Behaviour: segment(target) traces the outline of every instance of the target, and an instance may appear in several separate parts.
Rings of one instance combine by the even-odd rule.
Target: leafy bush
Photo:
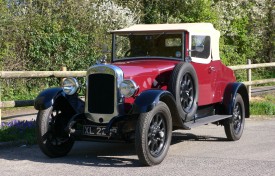
[[[211,1],[199,0],[185,0],[187,1],[178,0],[172,1],[168,0],[158,1],[146,0],[144,1],[143,2],[143,22],[146,23],[175,23],[186,22],[184,23],[193,22],[211,22],[215,24],[217,21],[217,15],[216,11],[213,11],[211,7],[212,6],[212,2]]]
[[[218,28],[221,32],[222,36],[221,51],[221,55],[224,60],[224,62],[231,65],[244,64],[246,63],[246,59],[251,59],[252,63],[267,62],[272,62],[272,54],[273,51],[268,54],[270,48],[274,48],[274,44],[271,43],[272,39],[274,34],[274,30],[270,32],[270,29],[274,28],[273,24],[271,21],[274,11],[271,9],[274,9],[274,2],[271,0],[244,0],[240,1],[236,0],[232,0],[228,1],[217,1],[214,6],[215,6],[219,14],[219,24]]]
[[[103,44],[111,45],[111,40],[110,35],[106,35],[108,31],[132,25],[138,23],[168,23],[191,22],[212,22],[221,32],[220,48],[222,61],[228,65],[246,64],[246,59],[252,59],[252,63],[267,62],[271,62],[274,57],[274,0],[231,0],[227,1],[221,0],[176,0],[172,1],[168,0],[80,0],[76,1],[70,0],[20,0],[14,1],[0,0],[0,70],[59,70],[61,66],[67,66],[68,70],[85,70],[101,57],[101,49]],[[25,95],[25,97],[32,97],[32,94],[46,83],[45,87],[53,85],[58,86],[59,82],[57,79],[47,79],[38,83],[33,80],[27,79],[17,80],[13,79],[2,80],[1,85],[4,90],[3,93],[4,100],[11,100],[8,98],[13,98],[18,99]],[[275,72],[268,69],[264,69],[256,73],[256,77],[265,77],[266,73],[274,77]],[[238,80],[245,80],[246,75],[244,71],[237,74]]]
[[[140,18],[132,12],[129,8],[120,6],[112,1],[106,0],[81,0],[77,1],[67,0],[62,1],[52,0],[36,0],[12,1],[0,0],[0,59],[0,70],[12,70],[23,71],[32,70],[43,71],[60,70],[61,66],[66,66],[68,70],[85,70],[92,65],[101,57],[102,45],[105,44],[111,45],[111,37],[106,35],[109,30],[117,29],[137,23]],[[45,79],[6,79],[1,81],[3,100],[13,100],[34,98],[35,94],[37,95],[38,91],[50,86],[59,86],[59,79],[51,78]]]

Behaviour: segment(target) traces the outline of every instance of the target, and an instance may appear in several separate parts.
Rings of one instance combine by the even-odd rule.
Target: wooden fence
[[[54,77],[58,78],[71,77],[85,77],[86,73],[86,71],[66,71],[66,69],[62,68],[63,71],[1,71],[0,74],[0,78],[2,79],[15,78],[41,78]],[[251,60],[248,60],[247,65],[243,65],[231,66],[229,67],[233,70],[247,70],[247,81],[243,82],[247,87],[249,93],[249,97],[251,97],[251,85],[253,85],[269,83],[275,82],[275,78],[270,79],[256,80],[252,81],[252,73],[251,69],[256,68],[275,67],[275,62],[270,63],[252,64],[251,65]],[[1,109],[3,108],[14,107],[33,106],[33,100],[10,101],[1,101],[1,93],[0,96],[0,124],[1,122]]]

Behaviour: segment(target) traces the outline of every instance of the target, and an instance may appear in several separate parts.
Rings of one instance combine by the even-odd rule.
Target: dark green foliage
[[[57,27],[48,25],[38,31],[32,32],[30,34],[31,42],[30,40],[28,51],[28,56],[32,61],[30,64],[30,68],[33,68],[35,70],[59,70],[63,66],[67,66],[71,70],[80,70],[78,69],[86,70],[94,61],[94,56],[92,48],[87,46],[91,45],[92,37],[86,34],[82,33],[71,26],[66,26],[62,28]],[[40,67],[44,65],[45,67]]]
[[[217,15],[216,11],[213,11],[211,1],[207,0],[208,1],[202,0],[174,0],[176,1],[164,0],[161,1],[157,0],[145,0],[143,1],[144,11],[144,15],[143,22],[146,23],[171,23],[176,22],[180,23],[197,22],[211,22],[215,24],[217,20]]]
[[[94,8],[89,4],[85,4],[84,0],[78,1],[64,0],[66,1],[50,0],[30,0],[19,2],[0,0],[0,70],[17,70],[15,71],[32,70],[43,71],[60,70],[62,66],[66,66],[68,70],[85,70],[93,64],[101,56],[101,47],[103,43],[111,43],[101,40],[106,33],[107,27],[102,26],[102,28],[98,27],[96,21],[93,16],[94,14]],[[1,80],[2,95],[2,100],[17,100],[32,99],[42,90],[47,87],[55,86],[59,86],[59,80],[54,78],[48,78],[46,79],[11,79]],[[95,0],[88,3],[98,3]]]
[[[166,23],[209,22],[213,23],[216,28],[221,31],[220,47],[221,59],[227,65],[231,65],[246,64],[246,59],[251,59],[252,63],[269,62],[274,62],[274,0],[245,0],[241,1],[235,0],[222,1],[216,0],[106,0],[80,0],[76,1],[72,0],[20,0],[14,1],[0,0],[0,70],[60,70],[60,66],[65,66],[70,70],[85,70],[90,66],[102,55],[101,50],[103,44],[108,44],[109,48],[111,47],[111,38],[107,31],[128,26],[134,23]],[[1,80],[2,93],[2,100],[23,99],[32,99],[38,92],[46,87],[59,85],[59,79],[49,78],[47,79],[15,79]],[[258,79],[274,77],[274,69],[258,69],[255,73],[253,70],[253,76]],[[236,73],[238,81],[246,81],[246,71],[240,71]]]
[[[69,70],[85,70],[99,57],[100,41],[96,40],[105,34],[106,30],[98,34],[91,32],[98,28],[90,17],[93,15],[92,8],[86,7],[88,8],[83,7],[84,0],[75,2],[70,0],[63,1],[51,0],[30,0],[18,5],[17,3],[11,4],[9,8],[4,8],[9,5],[3,1],[1,1],[0,8],[3,15],[0,22],[1,30],[1,42],[0,40],[1,50],[0,55],[3,60],[2,70],[59,70],[61,66],[67,66]]]
[[[275,31],[270,29],[274,29],[274,9],[274,1],[270,0],[246,0],[242,1],[232,0],[229,1],[218,1],[215,5],[220,14],[219,23],[218,29],[220,29],[222,33],[221,42],[221,47],[220,51],[224,62],[229,65],[245,64],[247,59],[251,59],[252,63],[271,62],[273,57],[274,51],[271,52],[272,48],[274,48],[274,43],[271,42]]]

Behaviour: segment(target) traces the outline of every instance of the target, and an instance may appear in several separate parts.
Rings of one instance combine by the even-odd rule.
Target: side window
[[[191,47],[192,45],[191,52],[191,56],[193,57],[202,58],[206,59],[209,58],[210,54],[210,36],[194,35],[192,37],[192,42]]]

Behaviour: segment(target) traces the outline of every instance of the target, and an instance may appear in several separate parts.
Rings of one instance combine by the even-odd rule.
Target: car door
[[[204,35],[200,35],[192,34],[190,37],[190,42],[191,50],[190,54],[192,59],[192,64],[194,67],[196,71],[198,79],[199,85],[199,97],[198,104],[199,106],[208,105],[213,103],[216,95],[216,81],[217,77],[218,69],[219,68],[216,62],[211,60],[211,40],[210,36]]]

